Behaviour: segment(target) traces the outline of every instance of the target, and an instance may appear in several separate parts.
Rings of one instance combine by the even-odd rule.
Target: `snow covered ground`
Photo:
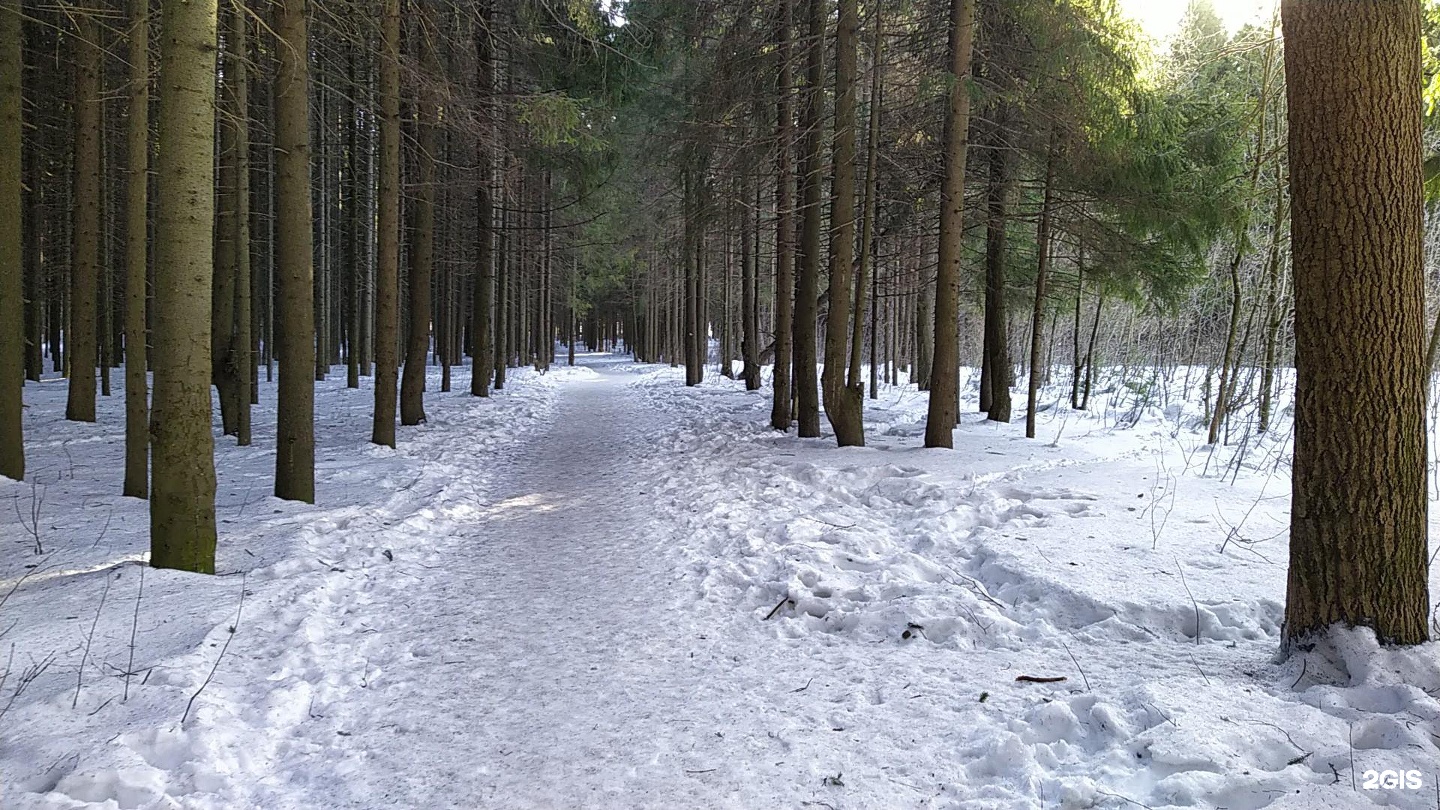
[[[454,393],[427,395],[428,425],[404,430],[396,452],[367,445],[372,391],[326,381],[318,389],[318,504],[312,508],[269,498],[274,388],[264,387],[251,449],[217,438],[221,576],[209,578],[145,569],[145,504],[120,497],[122,398],[102,400],[98,425],[64,423],[62,381],[27,387],[31,483],[0,482],[0,659],[0,808],[374,808],[1166,808],[1436,808],[1440,785],[1440,649],[1388,652],[1357,631],[1295,663],[1275,664],[1284,592],[1289,484],[1282,440],[1250,439],[1243,454],[1201,446],[1193,412],[1144,386],[1114,386],[1088,414],[1047,407],[1038,440],[967,414],[953,452],[921,449],[925,398],[912,388],[887,389],[867,409],[869,447],[844,449],[767,430],[768,396],[711,373],[702,387],[684,389],[682,371],[590,354],[579,368],[520,373],[490,401],[469,398],[467,372],[458,369]],[[1419,770],[1421,789],[1364,789],[1367,772]]]

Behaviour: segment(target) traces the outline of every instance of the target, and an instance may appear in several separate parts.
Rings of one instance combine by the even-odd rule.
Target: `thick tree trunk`
[[[795,303],[793,190],[792,79],[790,61],[792,56],[793,0],[782,0],[775,37],[777,45],[776,128],[775,246],[776,251],[775,318],[774,322],[775,350],[771,428],[788,432],[791,422],[794,309]]]
[[[374,300],[375,318],[375,384],[372,443],[393,448],[396,444],[396,414],[399,326],[398,322],[400,223],[400,153],[401,135],[400,112],[400,0],[383,0],[380,19],[381,37],[380,52],[376,57],[379,70],[379,121],[380,145],[378,166],[377,245]]]
[[[24,478],[25,460],[22,437],[22,408],[25,368],[24,291],[21,240],[22,167],[21,163],[22,117],[21,77],[23,68],[20,0],[0,0],[0,475],[17,480]]]
[[[963,216],[965,172],[970,110],[970,78],[975,10],[975,0],[951,0],[950,31],[950,73],[955,78],[949,94],[944,136],[945,169],[941,189],[941,212],[935,304],[934,350],[930,375],[930,394],[925,437],[925,447],[953,447],[953,430],[958,420],[958,386],[959,348],[958,329],[961,276],[960,268],[963,246]]]
[[[801,156],[802,219],[794,317],[794,383],[797,389],[799,437],[821,436],[819,414],[819,392],[817,384],[817,315],[822,236],[823,150],[822,125],[824,98],[824,46],[827,12],[827,0],[808,0],[807,14],[809,35],[806,46],[806,83],[801,95]]]
[[[1288,105],[1292,245],[1296,294],[1296,409],[1289,575],[1284,633],[1287,647],[1333,625],[1370,626],[1382,643],[1417,644],[1428,638],[1426,388],[1422,227],[1420,5],[1376,0],[1348,4],[1342,15],[1323,5],[1287,0],[1282,3]]]
[[[101,174],[102,90],[101,82],[103,53],[100,44],[101,30],[90,9],[76,15],[74,98],[73,218],[70,291],[70,328],[65,334],[66,352],[69,362],[69,384],[66,418],[73,421],[94,422],[96,418],[97,304],[100,267],[101,210],[103,187]]]
[[[856,378],[847,382],[848,343],[852,335],[852,295],[854,284],[856,114],[855,108],[858,38],[858,0],[840,0],[836,39],[834,138],[832,155],[831,236],[829,243],[829,279],[825,345],[825,362],[822,378],[825,411],[840,446],[864,446],[863,391]]]
[[[214,197],[216,5],[214,0],[165,0],[162,9],[162,23],[157,162],[157,212],[155,228],[154,400],[152,417],[153,469],[150,515],[151,566],[206,573],[215,571],[216,523],[214,503],[216,486],[211,423],[211,384],[210,332]]]
[[[279,361],[277,448],[274,495],[282,499],[314,503],[314,375],[317,357],[314,303],[314,265],[310,170],[308,42],[305,0],[281,0],[276,22],[279,67],[275,83],[276,169],[276,258],[275,262]]]

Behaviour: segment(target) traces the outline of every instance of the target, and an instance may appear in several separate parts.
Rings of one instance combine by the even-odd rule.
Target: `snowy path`
[[[433,539],[423,558],[424,587],[405,577],[376,578],[354,594],[337,593],[324,617],[325,643],[297,662],[299,672],[321,671],[329,684],[366,671],[364,688],[340,691],[295,714],[292,733],[320,749],[303,758],[286,756],[276,763],[279,794],[303,807],[321,804],[406,807],[570,805],[577,801],[638,800],[659,781],[679,781],[684,751],[705,735],[690,718],[707,710],[689,705],[703,674],[686,663],[686,645],[659,595],[668,586],[662,533],[652,525],[639,458],[660,422],[625,392],[623,375],[603,370],[565,386],[543,432],[536,433],[492,471],[497,489],[488,496],[460,478],[442,492],[436,518],[411,518],[404,529]],[[495,462],[481,453],[464,451],[464,436],[447,436],[451,465],[484,470]],[[296,783],[309,783],[309,796],[294,796]],[[291,699],[297,708],[309,689],[299,688]],[[454,503],[474,503],[479,509],[455,511]]]

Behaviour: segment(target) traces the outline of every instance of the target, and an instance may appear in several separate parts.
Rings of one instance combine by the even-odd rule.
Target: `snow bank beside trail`
[[[1040,440],[1024,440],[1023,424],[997,425],[966,415],[952,452],[923,450],[924,398],[912,390],[888,389],[867,404],[867,448],[836,449],[830,437],[805,441],[768,429],[769,397],[719,376],[685,389],[676,370],[637,365],[634,385],[654,404],[682,415],[681,427],[659,439],[661,494],[678,521],[674,557],[685,570],[683,599],[730,606],[761,634],[820,651],[843,667],[899,683],[946,683],[954,698],[932,721],[958,733],[917,727],[900,711],[873,719],[876,758],[927,758],[932,805],[956,807],[1434,808],[1440,783],[1440,643],[1404,651],[1382,650],[1365,631],[1337,634],[1332,647],[1277,665],[1284,597],[1289,481],[1273,454],[1289,440],[1283,436],[1252,442],[1249,457],[1216,454],[1211,469],[1183,405],[1129,407],[1138,418],[1118,421],[1110,411],[1045,414]],[[1360,790],[1368,771],[1419,771],[1424,788]],[[1018,675],[1066,678],[1055,686],[1015,683]],[[856,792],[857,806],[887,806],[886,796]]]
[[[317,616],[364,579],[425,576],[417,561],[430,526],[478,512],[474,497],[441,497],[457,478],[483,483],[489,471],[473,459],[501,455],[548,417],[557,387],[589,370],[511,371],[511,384],[485,401],[468,396],[468,372],[457,367],[453,393],[438,394],[439,372],[432,372],[426,400],[428,424],[400,429],[398,450],[369,445],[373,391],[369,378],[356,391],[333,379],[316,386],[317,503],[314,507],[271,498],[275,386],[262,383],[253,447],[237,448],[230,437],[216,436],[219,577],[147,569],[148,515],[144,501],[120,497],[123,450],[123,397],[101,398],[96,425],[65,422],[63,381],[50,380],[26,387],[26,433],[31,481],[0,483],[0,534],[9,546],[0,565],[0,805],[6,808],[281,807],[282,798],[255,803],[267,786],[240,784],[267,763],[308,753],[265,731],[305,719],[334,694],[361,687],[376,674],[361,661],[339,681],[325,673],[294,671],[308,658],[287,652],[321,649],[332,628]],[[241,747],[238,740],[267,739],[266,745]]]

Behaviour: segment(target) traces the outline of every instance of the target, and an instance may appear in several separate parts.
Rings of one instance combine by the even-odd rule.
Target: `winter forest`
[[[1430,540],[1431,500],[1440,499],[1440,1],[1422,0],[0,0],[0,807],[20,809],[725,808],[1014,810],[1440,808],[1440,542]]]

